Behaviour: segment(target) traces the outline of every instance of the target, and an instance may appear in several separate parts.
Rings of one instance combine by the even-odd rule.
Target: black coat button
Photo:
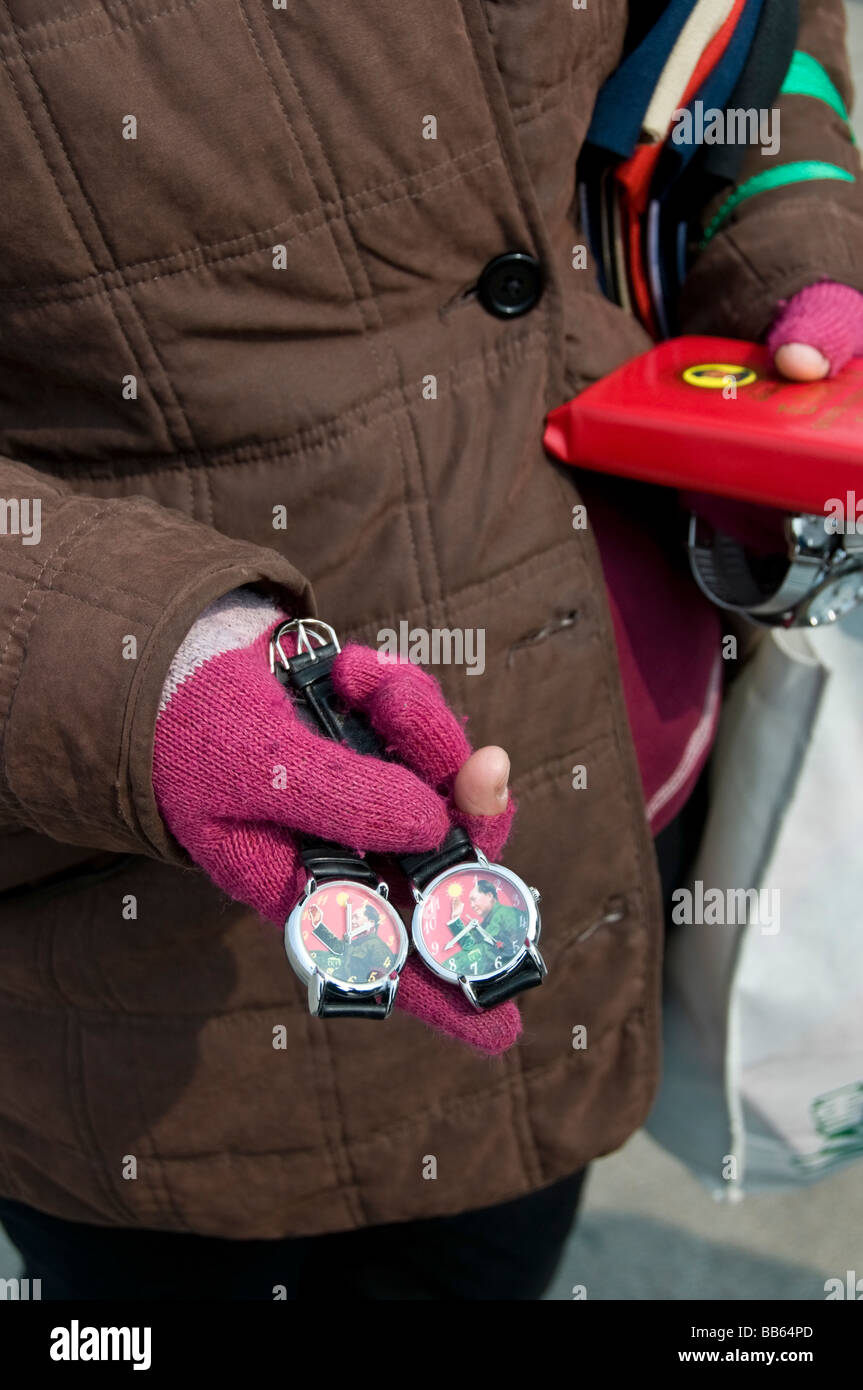
[[[540,263],[531,255],[519,252],[509,252],[496,257],[484,268],[477,285],[478,296],[484,308],[492,315],[504,318],[514,317],[524,314],[534,307],[542,294],[542,275]]]

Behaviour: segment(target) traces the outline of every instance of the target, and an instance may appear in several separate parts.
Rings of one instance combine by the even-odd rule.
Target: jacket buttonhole
[[[477,284],[475,284],[456,294],[438,308],[438,315],[441,321],[460,308],[466,307],[478,298]]]
[[[602,926],[614,924],[624,919],[627,914],[627,904],[625,898],[618,896],[614,896],[605,902],[603,915],[576,937],[576,941],[585,941]]]
[[[579,616],[578,610],[572,609],[563,614],[556,614],[551,618],[539,629],[521,638],[509,647],[507,653],[507,664],[510,664],[517,652],[525,648],[533,646],[574,626]]]

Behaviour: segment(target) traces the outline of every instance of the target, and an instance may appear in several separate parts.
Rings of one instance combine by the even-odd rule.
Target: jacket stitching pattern
[[[192,1227],[183,1213],[182,1203],[177,1201],[165,1164],[158,1148],[152,1128],[150,1124],[139,1081],[142,1070],[138,1048],[139,1034],[134,1030],[130,1030],[129,1043],[133,1058],[133,1064],[131,1068],[131,1084],[134,1088],[135,1095],[141,1120],[141,1138],[145,1135],[150,1149],[150,1158],[154,1178],[158,1174],[158,1184],[161,1194],[161,1210],[167,1208],[174,1218],[180,1230],[191,1231]],[[107,1164],[107,1157],[100,1154],[103,1164]],[[106,1177],[110,1182],[110,1176],[106,1171]],[[140,1138],[136,1141],[140,1144]]]
[[[15,804],[24,812],[26,808],[16,795],[8,781],[5,756],[6,741],[13,713],[15,699],[23,670],[26,650],[25,634],[36,618],[40,604],[39,591],[50,588],[50,584],[43,586],[42,581],[52,566],[62,569],[63,551],[68,552],[77,538],[94,526],[97,520],[116,507],[116,503],[108,502],[94,513],[86,514],[68,535],[60,539],[41,564],[37,573],[33,578],[21,603],[0,654],[0,677],[4,672],[4,668],[7,664],[7,655],[16,639],[20,642],[22,654],[6,705],[6,713],[2,723],[2,737],[0,743],[2,755],[3,775],[6,787]],[[28,612],[28,601],[34,593],[37,597],[32,610]]]
[[[629,729],[623,698],[618,685],[617,700],[612,700],[611,679],[611,663],[614,659],[615,646],[610,615],[606,605],[604,626],[607,631],[602,635],[597,623],[596,634],[602,683],[606,692],[605,707],[616,710],[612,731],[619,766],[627,773],[621,780],[620,789],[635,835],[637,860],[639,865],[641,881],[646,884],[652,882],[657,872],[655,855],[644,808],[644,801],[630,733],[628,749],[623,746],[623,732]],[[642,980],[642,1009],[649,975],[651,979],[656,977],[657,955],[660,948],[658,919],[651,925],[649,908],[641,914],[642,930],[646,937],[647,960]],[[642,1046],[639,1058],[639,1076],[645,1080],[650,1051]],[[584,534],[577,539],[573,532],[573,542],[595,547],[595,539]],[[556,481],[565,495],[569,495],[562,478],[555,474]],[[594,558],[595,568],[600,566],[598,553]],[[650,844],[650,861],[646,851]],[[605,639],[600,646],[600,637],[604,635]]]
[[[87,1099],[81,1018],[68,1011],[65,1015],[66,1044],[63,1049],[64,1070],[71,1118],[78,1137],[81,1153],[90,1156],[97,1182],[108,1204],[119,1217],[121,1224],[126,1224],[131,1216],[133,1223],[137,1220],[137,1213],[123,1201],[108,1179],[101,1156]],[[53,967],[50,973],[54,980]]]
[[[192,455],[188,453],[137,455],[129,457],[135,468],[126,473],[95,469],[76,469],[63,480],[68,485],[76,480],[122,482],[124,477],[135,482],[141,474],[153,476],[160,472],[171,473],[197,464],[213,470],[259,462],[283,463],[287,460],[327,450],[334,442],[348,439],[382,422],[393,412],[406,409],[408,391],[421,385],[418,379],[403,386],[391,385],[341,411],[330,419],[283,436],[253,444],[217,445]],[[521,335],[502,339],[492,348],[456,360],[438,376],[447,376],[453,391],[465,390],[484,378],[486,359],[495,361],[508,373],[531,361],[541,360],[546,349],[544,333],[533,329]]]
[[[43,21],[21,27],[9,16],[22,54],[27,57],[34,57],[49,52],[64,49],[110,37],[114,34],[127,32],[158,21],[163,18],[195,8],[206,0],[179,0],[175,4],[151,14],[143,15],[124,24],[117,22],[111,23],[110,27],[79,36],[40,43],[23,42],[22,37],[37,29],[58,27],[62,24],[71,25],[82,19],[95,15],[101,15],[103,19],[109,17],[104,10],[87,11],[82,15],[74,15],[62,20]],[[0,35],[0,46],[4,40],[9,35]]]
[[[486,1079],[479,1089],[446,1098],[446,1118],[475,1113],[476,1107],[487,1101],[505,1098],[519,1082],[509,1073],[492,1084]],[[394,1143],[427,1122],[436,1113],[426,1105],[422,1109],[409,1113],[384,1128],[350,1139],[350,1147],[360,1151],[379,1146],[381,1142]],[[160,1154],[161,1161],[166,1165],[196,1162],[210,1158],[221,1160],[226,1156],[251,1158],[293,1156],[306,1153],[313,1154],[319,1151],[318,1143],[299,1148],[281,1148],[270,1150],[205,1150],[182,1154]],[[524,1069],[524,1078],[530,1085],[552,1081],[557,1073],[571,1065],[571,1057],[564,1054],[546,1063]],[[640,1002],[591,1042],[591,1051],[595,1057],[605,1045],[617,1038],[630,1021],[642,1019],[642,1006]],[[56,1145],[74,1153],[74,1147],[60,1142]],[[97,1151],[84,1146],[81,1151],[86,1154]]]
[[[363,319],[366,332],[373,328],[380,332],[392,375],[398,383],[399,390],[404,395],[404,382],[397,356],[392,347],[391,339],[374,296],[358,242],[348,219],[342,224],[348,236],[348,247],[355,269],[355,276],[350,273],[345,254],[334,234],[336,225],[332,224],[333,243]],[[342,196],[338,178],[326,148],[317,131],[310,110],[286,60],[280,41],[274,31],[271,18],[267,16],[266,25],[284,76],[301,108],[310,137],[327,169],[331,186],[338,198]],[[402,465],[405,512],[412,555],[415,583],[419,594],[425,597],[425,587],[410,496],[411,471],[399,422],[393,419],[393,437]],[[419,485],[428,536],[428,548],[436,596],[440,596],[441,584],[430,513],[431,509],[420,453],[414,449],[414,475]],[[372,334],[368,335],[368,344],[382,389],[386,389],[387,375]],[[322,191],[306,160],[307,170],[319,197]],[[286,121],[288,116],[279,91],[278,96]],[[239,0],[243,14],[247,14],[246,0]],[[275,90],[275,76],[268,73]]]
[[[318,206],[270,226],[213,243],[201,243],[162,256],[119,264],[112,268],[46,286],[12,286],[0,288],[0,303],[44,305],[61,302],[75,302],[104,295],[115,279],[120,286],[133,287],[213,268],[255,256],[270,248],[273,236],[277,236],[287,246],[332,224],[386,210],[403,201],[419,202],[447,185],[461,181],[476,173],[500,164],[499,154],[470,163],[470,157],[487,153],[493,142],[485,142],[437,166],[427,173],[415,173],[378,187],[402,189],[409,181],[424,180],[421,188],[376,201],[363,208],[350,206],[376,189],[367,190],[335,199],[318,198]],[[432,182],[432,175],[463,163],[468,165]],[[331,216],[322,211],[329,206],[336,210]],[[230,250],[251,242],[247,250]]]
[[[113,262],[113,256],[97,213],[81,182],[64,140],[55,122],[44,93],[31,64],[25,58],[24,63],[28,76],[53,135],[55,145],[86,209],[105,256]],[[17,102],[40,151],[45,169],[95,271],[96,263],[92,245],[61,186],[45,145],[11,71],[8,59],[3,58]],[[162,387],[169,398],[173,396],[176,408],[183,413],[156,351],[150,335],[124,283],[125,301],[143,334],[148,347],[162,377]],[[137,374],[146,380],[146,374],[133,347],[113,294],[107,296],[107,304],[117,330],[124,342]],[[176,446],[180,443],[168,420],[164,403],[151,386],[151,397],[161,417],[166,434]],[[9,19],[15,35],[15,27],[7,0],[2,0],[2,8]],[[184,419],[188,440],[195,445],[187,424]],[[194,496],[189,482],[190,501],[194,509]]]

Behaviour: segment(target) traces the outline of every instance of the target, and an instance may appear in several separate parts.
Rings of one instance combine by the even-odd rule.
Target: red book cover
[[[834,380],[808,384],[789,382],[772,371],[765,347],[734,339],[691,336],[669,340],[624,365],[548,415],[544,443],[551,455],[574,465],[681,489],[706,492],[773,506],[792,512],[826,513],[832,500],[863,495],[863,358],[854,359]]]

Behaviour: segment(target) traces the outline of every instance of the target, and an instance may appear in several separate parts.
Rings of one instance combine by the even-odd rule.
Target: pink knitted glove
[[[795,380],[808,381],[835,377],[853,356],[863,355],[863,294],[848,286],[829,281],[823,281],[800,291],[789,301],[780,301],[777,316],[767,338],[767,344],[778,371]]]
[[[453,823],[461,823],[490,858],[498,857],[513,818],[512,797],[500,816],[467,817],[452,806],[454,777],[471,752],[464,730],[446,704],[436,681],[422,670],[359,646],[347,646],[333,665],[333,680],[341,699],[363,709],[387,744],[407,766],[357,753],[314,732],[296,716],[292,701],[268,669],[268,639],[275,624],[285,618],[274,604],[248,590],[236,590],[214,603],[198,620],[177,653],[166,680],[156,726],[153,781],[158,807],[171,833],[209,877],[232,898],[249,904],[280,928],[305,887],[306,875],[299,857],[295,833],[307,833],[368,853],[414,853],[437,847]],[[457,990],[436,979],[412,953],[403,969],[395,1004],[439,1030],[491,1055],[510,1048],[521,1030],[520,1014],[512,1000],[480,1015]]]

